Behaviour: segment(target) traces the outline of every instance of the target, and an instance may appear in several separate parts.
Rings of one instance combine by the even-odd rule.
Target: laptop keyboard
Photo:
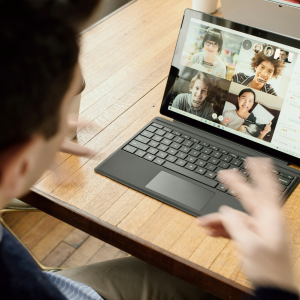
[[[235,196],[235,191],[229,190],[217,180],[217,172],[221,170],[234,169],[241,173],[250,184],[254,184],[250,178],[243,164],[245,157],[220,148],[205,141],[194,138],[183,133],[161,125],[157,123],[153,123],[122,148],[126,151],[156,164],[188,177],[225,193]],[[273,192],[280,196],[293,180],[295,176],[276,170],[271,170],[273,174],[277,177],[278,181]]]

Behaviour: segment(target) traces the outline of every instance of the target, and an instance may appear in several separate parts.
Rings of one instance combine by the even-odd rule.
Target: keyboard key
[[[179,150],[183,152],[188,153],[191,149],[189,147],[183,146],[179,149]]]
[[[157,149],[150,147],[152,148],[150,148],[146,151],[151,154],[155,155],[158,151]]]
[[[173,139],[175,136],[176,135],[169,133],[167,133],[163,136],[168,139]]]
[[[201,145],[205,147],[209,147],[211,145],[205,142],[200,142]]]
[[[129,143],[132,147],[133,146],[141,150],[146,151],[149,147],[149,146],[138,141],[134,140],[133,140]]]
[[[207,170],[201,167],[197,167],[195,171],[196,172],[202,175],[204,175],[207,171]]]
[[[215,165],[208,163],[205,167],[206,169],[213,172],[217,167]]]
[[[141,150],[137,150],[134,154],[140,157],[143,157],[146,153],[146,152]]]
[[[183,134],[182,133],[182,137],[185,139],[189,140],[191,137],[187,135]]]
[[[201,159],[205,161],[206,161],[210,158],[209,155],[207,155],[203,153],[198,157]]]
[[[188,155],[182,152],[179,152],[175,155],[178,157],[182,159],[185,159],[187,156]]]
[[[233,153],[229,153],[228,155],[232,157],[237,159],[238,158],[240,157],[238,155]]]
[[[162,129],[170,133],[172,132],[172,129],[165,127]]]
[[[198,151],[199,151],[204,147],[198,144],[195,144],[191,147],[194,149]]]
[[[220,167],[224,169],[226,169],[230,166],[229,163],[224,162],[220,161],[221,162],[217,165]]]
[[[227,194],[231,195],[235,197],[237,194],[235,190],[231,189],[229,189],[228,191],[227,189]]]
[[[156,159],[155,157],[155,160],[153,162],[159,165],[162,165],[165,161],[166,160],[157,157]]]
[[[219,153],[220,152],[223,154],[227,155],[228,153],[229,152],[223,149],[219,149]]]
[[[146,154],[143,158],[147,160],[152,161],[155,159],[155,156],[151,154]]]
[[[126,151],[130,153],[133,153],[138,149],[130,145],[126,145],[123,149]]]
[[[278,171],[274,169],[273,168],[272,172],[277,175],[279,174],[279,171]]]
[[[214,152],[210,155],[216,158],[220,158],[222,155],[223,154],[217,151],[212,151]]]
[[[219,150],[219,148],[215,146],[210,145],[209,148],[214,150],[217,151]]]
[[[226,162],[230,162],[232,159],[232,157],[227,155],[223,155],[220,159]]]
[[[194,163],[197,159],[196,158],[192,156],[189,156],[185,159],[189,162]]]
[[[213,172],[218,173],[219,171],[223,171],[224,169],[220,167],[216,167],[218,168]]]
[[[157,128],[153,126],[149,126],[146,130],[153,133],[154,132],[158,129]]]
[[[175,162],[177,159],[177,157],[172,155],[168,155],[166,158],[166,160],[170,161],[171,162]]]
[[[174,131],[173,129],[172,133],[178,136],[181,136],[181,133],[177,131]]]
[[[154,148],[158,146],[159,144],[159,143],[151,140],[148,144],[149,145],[152,147],[154,147]]]
[[[233,159],[231,162],[231,164],[236,166],[239,167],[242,163],[242,161],[237,159]]]
[[[164,138],[158,135],[154,135],[152,138],[152,140],[154,140],[158,142],[159,142]]]
[[[181,137],[177,136],[173,138],[173,141],[177,143],[181,143],[185,140]]]
[[[135,139],[143,143],[147,144],[150,140],[150,139],[141,135],[138,135]]]
[[[191,147],[193,144],[194,143],[188,140],[186,140],[181,144],[188,147]]]
[[[288,186],[291,182],[291,181],[283,177],[279,176],[278,179],[279,182],[286,186]]]
[[[178,159],[176,162],[177,165],[184,167],[187,163],[186,161],[182,159]]]
[[[242,169],[240,170],[240,174],[244,176],[244,177],[248,177],[249,176],[246,170]]]
[[[200,140],[193,138],[191,138],[191,140],[193,143],[197,143],[197,145],[200,141]]]
[[[198,165],[201,167],[204,167],[207,163],[206,162],[199,159],[198,159],[196,163]]]
[[[219,184],[215,181],[210,179],[211,178],[206,178],[205,176],[201,175],[189,170],[172,163],[168,162],[165,162],[163,166],[173,171],[188,177],[192,179],[207,185],[213,188],[217,186]]]
[[[204,176],[209,177],[207,178],[214,179],[216,177],[216,173],[215,173],[211,171],[207,171]]]
[[[142,132],[141,135],[146,137],[149,138],[150,138],[155,134],[150,132],[146,130]]]
[[[293,180],[294,178],[294,176],[281,172],[280,173],[279,175],[290,180]]]
[[[155,133],[161,136],[162,136],[167,132],[161,129],[158,129]]]
[[[156,148],[162,151],[166,151],[168,148],[168,146],[161,144]]]
[[[185,168],[194,171],[192,170],[196,169],[197,166],[196,165],[191,163],[187,163],[185,166]]]
[[[181,146],[181,144],[174,142],[169,146],[176,149],[179,149]]]
[[[164,138],[161,142],[161,143],[167,145],[168,146],[173,142],[171,140]]]
[[[224,185],[220,184],[217,186],[217,189],[223,192],[226,192],[227,190],[227,189]]]
[[[245,162],[246,158],[247,157],[241,157],[240,155],[239,160],[242,160],[240,161]]]
[[[190,150],[189,154],[195,157],[198,157],[200,153],[200,151],[195,150],[191,149],[193,150]]]
[[[210,158],[208,162],[213,164],[216,165],[220,162],[220,160],[216,158]]]
[[[212,150],[208,148],[204,148],[200,151],[203,153],[208,154],[208,155],[212,153]]]
[[[178,151],[178,150],[171,148],[170,147],[167,151],[167,153],[172,154],[170,155],[175,155]]]
[[[168,154],[164,152],[161,151],[157,153],[156,156],[157,156],[161,158],[165,158]]]
[[[157,123],[152,123],[151,125],[161,129],[165,126],[163,126]]]

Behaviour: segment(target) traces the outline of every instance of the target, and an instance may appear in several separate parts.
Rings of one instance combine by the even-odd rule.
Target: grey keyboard
[[[141,158],[188,177],[220,191],[235,196],[234,190],[229,190],[217,180],[217,172],[221,170],[234,169],[241,173],[250,184],[254,184],[243,164],[245,157],[239,155],[231,152],[225,149],[221,149],[216,146],[183,133],[164,126],[157,123],[153,123],[122,148],[124,150]],[[276,176],[277,181],[274,192],[280,196],[290,184],[295,176],[275,170],[269,170]]]

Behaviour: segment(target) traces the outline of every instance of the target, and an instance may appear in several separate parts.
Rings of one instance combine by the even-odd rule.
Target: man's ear
[[[0,160],[1,164],[0,168],[1,172],[0,183],[0,188],[2,192],[6,197],[10,199],[16,197],[20,195],[24,192],[24,187],[26,184],[29,171],[33,168],[34,158],[37,152],[37,148],[39,144],[39,138],[30,138],[32,139],[25,140],[13,146],[8,148],[4,153],[0,154]]]

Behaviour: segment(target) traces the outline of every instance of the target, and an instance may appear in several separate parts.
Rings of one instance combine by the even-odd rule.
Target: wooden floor
[[[128,254],[85,233],[42,212],[17,212],[15,213],[9,213],[4,216],[4,219],[14,232],[39,260],[43,265],[51,267],[57,267],[70,268],[103,261],[127,256]]]

